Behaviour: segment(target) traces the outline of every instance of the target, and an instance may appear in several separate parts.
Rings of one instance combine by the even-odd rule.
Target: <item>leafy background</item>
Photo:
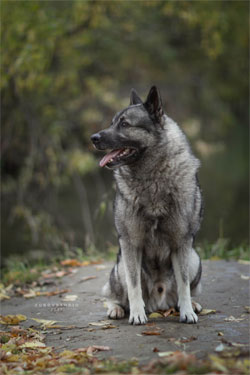
[[[247,242],[248,234],[248,63],[249,28],[248,21],[249,1],[20,1],[2,1],[1,8],[1,70],[2,126],[1,149],[2,183],[2,252],[5,257],[11,254],[48,257],[56,253],[101,251],[106,252],[116,244],[112,215],[113,181],[111,172],[98,168],[98,159],[102,156],[95,153],[89,139],[92,133],[108,126],[115,112],[128,104],[130,88],[134,87],[144,98],[151,85],[156,84],[161,92],[166,112],[180,124],[190,140],[195,153],[201,160],[200,180],[205,200],[205,217],[197,242],[205,251],[212,244],[213,255],[218,255],[221,250],[244,246]]]

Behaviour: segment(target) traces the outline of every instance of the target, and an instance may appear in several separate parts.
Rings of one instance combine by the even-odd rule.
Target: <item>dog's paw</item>
[[[108,318],[111,319],[120,319],[124,318],[125,314],[125,312],[123,308],[121,306],[117,305],[113,305],[108,311]]]
[[[135,325],[141,325],[146,323],[148,319],[147,318],[144,307],[142,306],[140,306],[136,308],[132,308],[130,311],[129,323]]]
[[[185,323],[192,324],[197,323],[198,319],[197,315],[196,314],[193,310],[194,309],[189,309],[191,310],[184,310],[180,312],[180,322]]]
[[[194,312],[199,314],[202,310],[202,306],[198,303],[194,301],[192,301],[192,305]]]

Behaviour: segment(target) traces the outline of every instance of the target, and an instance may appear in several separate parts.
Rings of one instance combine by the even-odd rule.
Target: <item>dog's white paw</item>
[[[202,310],[202,306],[198,303],[194,301],[192,301],[192,305],[193,309],[196,313],[200,313]]]
[[[198,318],[196,314],[193,310],[192,308],[190,309],[180,310],[180,322],[185,323],[193,324],[198,322]]]
[[[108,317],[111,319],[120,319],[124,318],[125,314],[125,311],[124,310],[121,306],[117,305],[113,305],[110,309],[109,307],[108,313]]]
[[[138,325],[145,324],[147,321],[148,320],[143,305],[139,306],[138,306],[130,308],[130,312],[129,323],[131,324]]]

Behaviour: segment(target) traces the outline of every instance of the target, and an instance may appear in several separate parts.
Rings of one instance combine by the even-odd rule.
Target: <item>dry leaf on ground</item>
[[[140,334],[150,336],[161,335],[161,332],[159,331],[144,331]]]
[[[40,319],[34,318],[30,318],[33,320],[41,324],[43,328],[47,328],[47,326],[52,326],[59,321],[51,320]]]
[[[172,315],[178,312],[174,309],[176,308],[171,308],[163,312],[163,316],[166,317],[170,316],[168,315]]]
[[[242,259],[238,260],[238,263],[248,265],[250,265],[250,261],[248,260],[240,260]]]
[[[38,341],[30,341],[32,342],[27,342],[21,345],[20,348],[32,348],[45,347],[47,346],[43,343]]]
[[[241,279],[246,280],[250,280],[250,276],[241,274],[240,277],[241,275]]]
[[[92,346],[88,346],[90,347],[76,349],[75,352],[78,353],[86,352],[87,354],[87,355],[91,356],[95,353],[99,351],[109,351],[110,349],[110,347],[106,346],[102,346],[94,345]]]
[[[172,351],[169,351],[165,352],[159,352],[158,355],[160,357],[167,357],[173,355],[174,352]]]
[[[61,300],[64,302],[73,302],[77,300],[78,296],[76,295],[67,295]]]
[[[86,276],[88,277],[84,277],[79,280],[79,282],[84,282],[92,279],[96,279],[98,277],[96,276]]]
[[[244,306],[245,309],[247,313],[250,313],[250,306]]]
[[[216,310],[210,309],[204,309],[198,314],[201,315],[207,315],[216,313]]]
[[[83,264],[76,259],[67,259],[60,262],[60,264],[64,266],[67,266],[78,267],[82,265]]]
[[[0,301],[4,300],[5,299],[10,299],[10,297],[6,294],[4,292],[0,292]]]
[[[184,337],[183,337],[178,341],[181,343],[187,343],[197,340],[197,337],[193,336],[192,336],[188,338]]]
[[[150,314],[149,317],[150,318],[163,318],[163,314],[158,312],[154,312]]]
[[[25,315],[5,315],[7,316],[0,315],[0,323],[2,324],[15,325],[19,324],[20,321],[24,321],[28,319],[27,318]]]
[[[229,317],[224,319],[224,321],[229,322],[239,322],[245,319],[243,318],[236,318],[233,316],[229,316]]]

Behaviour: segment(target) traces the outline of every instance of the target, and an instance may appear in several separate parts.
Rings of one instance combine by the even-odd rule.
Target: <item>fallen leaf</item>
[[[107,325],[106,325],[100,328],[104,330],[109,329],[117,328],[117,326],[111,324]]]
[[[75,301],[78,297],[77,295],[66,295],[62,300],[62,301],[67,302],[71,302]]]
[[[0,301],[4,300],[5,299],[10,299],[10,298],[7,294],[0,292]]]
[[[218,345],[215,349],[216,352],[222,352],[225,348],[225,347],[222,343]]]
[[[182,343],[186,343],[191,342],[197,340],[197,337],[193,336],[192,336],[188,338],[184,337],[179,340],[181,344]]]
[[[108,321],[101,321],[99,322],[92,322],[88,323],[89,325],[94,326],[104,326],[112,324]]]
[[[198,314],[201,315],[207,315],[216,313],[216,310],[208,309],[204,309]]]
[[[82,265],[82,263],[75,259],[67,259],[60,262],[60,264],[64,266],[69,266],[76,267],[76,266],[78,267]]]
[[[86,355],[92,356],[95,352],[102,351],[109,351],[110,349],[111,348],[107,346],[103,346],[93,345],[94,346],[90,346],[85,348],[79,348],[75,350],[76,353],[80,353],[85,352],[88,354]]]
[[[143,335],[150,335],[148,336],[155,335],[161,335],[161,332],[159,331],[144,331],[140,333]]]
[[[158,356],[161,357],[167,357],[173,355],[174,352],[172,351],[169,351],[165,352],[158,352]]]
[[[43,328],[47,328],[47,326],[51,326],[58,322],[59,321],[51,320],[40,319],[34,318],[30,318],[33,320],[39,323],[41,323],[41,324]]]
[[[224,321],[229,322],[239,322],[245,319],[243,318],[236,318],[233,316],[229,316],[229,317],[224,319]]]
[[[83,261],[81,264],[81,266],[87,266],[91,264],[91,262],[89,261]],[[93,263],[92,262],[92,264],[93,264]]]
[[[248,260],[238,260],[238,263],[248,265],[250,265],[250,261]]]
[[[32,342],[27,342],[20,346],[20,348],[32,348],[30,349],[34,348],[43,347],[47,346],[43,343],[38,341],[30,341]]]
[[[241,274],[240,277],[241,275],[241,279],[246,280],[250,280],[250,276]]]
[[[209,357],[213,364],[213,368],[216,370],[226,374],[228,373],[227,369],[224,365],[224,361],[223,359],[219,357],[214,355],[210,355]]]
[[[164,316],[160,313],[158,312],[154,312],[150,314],[149,317],[150,318],[161,318]]]
[[[24,321],[28,319],[27,318],[25,315],[5,315],[7,316],[0,315],[0,322],[1,324],[5,324],[14,325],[19,324],[20,321]]]
[[[102,270],[107,268],[107,266],[102,264],[98,265],[97,265],[94,267],[98,270]]]
[[[154,349],[153,347],[153,352],[159,352],[159,350],[156,346]]]
[[[67,293],[71,290],[68,289],[61,289],[63,290],[58,290],[47,292],[38,292],[36,293],[38,297],[39,296],[53,296],[62,294]]]
[[[79,282],[84,282],[92,279],[96,279],[98,277],[96,276],[86,276],[88,277],[84,277],[79,280]]]
[[[245,309],[247,313],[250,313],[250,306],[244,306]]]
[[[68,274],[70,272],[62,270],[60,271],[59,271],[52,273],[46,273],[41,276],[46,279],[49,278],[53,278],[55,277],[60,278]]]
[[[175,309],[176,308],[171,308],[169,309],[163,313],[164,318],[165,317],[169,317],[168,316],[177,312]]]
[[[27,299],[36,297],[38,295],[36,294],[37,292],[33,290],[31,290],[27,293],[23,294],[23,297]]]

